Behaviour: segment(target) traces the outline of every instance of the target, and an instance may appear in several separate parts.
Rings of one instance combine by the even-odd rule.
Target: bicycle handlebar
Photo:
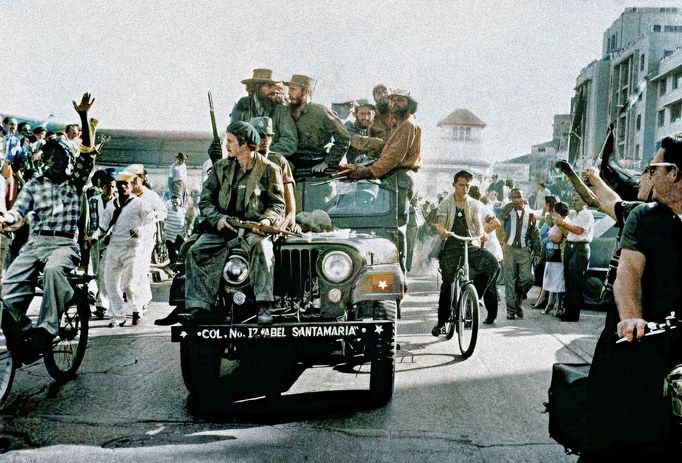
[[[472,241],[477,240],[481,237],[466,237],[458,235],[453,233],[452,235],[448,235],[455,238],[461,241]]]

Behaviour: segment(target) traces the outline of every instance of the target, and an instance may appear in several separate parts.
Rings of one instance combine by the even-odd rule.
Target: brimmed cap
[[[144,179],[145,177],[145,170],[143,164],[131,164],[124,169],[124,172],[128,173],[135,177],[136,176],[137,176]]]
[[[244,85],[256,82],[277,82],[281,81],[273,77],[273,71],[269,69],[260,68],[253,70],[253,77],[245,79],[240,82]]]
[[[258,145],[260,144],[260,137],[258,132],[253,125],[247,122],[241,121],[237,121],[228,125],[226,132],[231,133],[237,137],[245,139],[247,143]]]
[[[389,96],[397,96],[410,97],[410,92],[406,90],[402,89],[396,89],[392,90]]]
[[[115,178],[115,181],[123,181],[125,182],[130,181],[134,179],[136,175],[132,173],[125,170],[118,173]]]
[[[287,86],[291,85],[295,85],[303,87],[308,89],[312,88],[315,84],[315,80],[308,76],[304,75],[300,75],[294,74],[289,81],[284,82]]]
[[[376,111],[376,106],[368,101],[367,99],[361,99],[355,101],[355,108],[358,109],[362,107],[366,107],[374,111]]]
[[[251,118],[249,122],[257,131],[260,135],[264,134],[268,136],[273,136],[274,134],[272,120],[270,117],[265,116],[259,117]]]

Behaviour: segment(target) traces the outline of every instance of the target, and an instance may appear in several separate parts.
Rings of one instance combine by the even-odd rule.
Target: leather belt
[[[37,235],[46,236],[62,237],[72,239],[74,239],[76,234],[67,232],[60,231],[38,230],[36,232]]]

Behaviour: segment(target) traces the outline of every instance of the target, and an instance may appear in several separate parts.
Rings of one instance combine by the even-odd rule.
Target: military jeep
[[[394,385],[394,365],[397,306],[404,294],[404,276],[400,267],[398,251],[392,239],[397,228],[396,204],[398,192],[378,181],[347,182],[329,177],[300,178],[296,188],[297,204],[301,211],[324,210],[328,215],[335,230],[324,232],[305,232],[302,237],[278,236],[274,238],[275,263],[273,325],[257,325],[257,307],[249,283],[248,255],[238,246],[232,246],[224,269],[216,307],[225,323],[207,326],[173,326],[172,341],[181,343],[181,371],[196,413],[213,413],[218,402],[223,409],[241,400],[263,397],[275,397],[288,390],[305,369],[315,366],[336,366],[349,368],[370,362],[368,405],[376,407],[383,406],[391,399]],[[184,307],[184,272],[180,269],[171,286],[170,305]]]

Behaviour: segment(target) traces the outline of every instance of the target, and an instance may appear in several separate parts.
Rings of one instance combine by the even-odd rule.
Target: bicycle
[[[468,246],[464,245],[463,257],[458,264],[451,291],[451,308],[450,315],[444,326],[445,335],[447,340],[451,340],[457,330],[459,348],[464,358],[470,357],[473,353],[477,342],[479,321],[479,299],[477,291],[469,274]],[[461,241],[470,242],[479,238],[477,237],[465,237],[454,234],[449,236]]]
[[[91,307],[94,303],[88,292],[88,282],[95,277],[88,275],[73,273],[66,276],[75,294],[67,306],[60,311],[58,335],[54,337],[50,345],[41,353],[30,355],[24,347],[30,346],[32,331],[30,321],[27,317],[19,324],[24,325],[24,329],[18,329],[12,341],[12,350],[6,345],[4,351],[0,351],[0,406],[10,393],[16,369],[24,365],[30,365],[43,358],[48,374],[56,381],[60,383],[73,379],[84,357],[87,346],[90,313]],[[0,326],[7,328],[11,323],[18,324],[8,318],[3,321],[3,317],[9,317],[4,304],[0,304]],[[34,296],[42,296],[40,277]]]

